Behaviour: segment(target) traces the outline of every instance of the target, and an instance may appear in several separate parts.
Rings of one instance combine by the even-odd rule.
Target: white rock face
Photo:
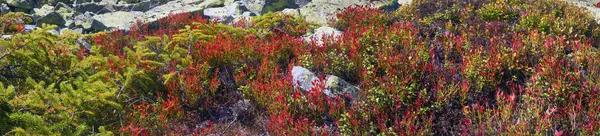
[[[135,23],[137,19],[143,22],[152,22],[162,18],[166,17],[170,14],[175,14],[189,12],[196,12],[201,11],[208,8],[220,6],[224,5],[224,0],[174,0],[162,5],[153,8],[145,12],[133,11],[128,12],[124,11],[120,11],[101,14],[94,16],[94,20],[95,19],[101,22],[108,27],[117,28],[125,30],[128,30],[131,25]]]
[[[323,38],[329,36],[334,37],[332,38],[339,37],[342,33],[342,32],[331,27],[325,26],[321,27],[320,27],[314,30],[315,31],[306,35],[308,36],[303,37],[305,41],[309,42],[315,41],[317,45],[322,45],[323,43]]]
[[[167,16],[171,13],[173,14],[189,12],[195,12],[200,11],[207,8],[219,6],[224,4],[224,0],[174,0],[176,1],[171,1],[163,5],[155,7],[149,11],[145,12],[142,18],[144,22],[151,22]]]
[[[239,7],[240,7],[241,3],[239,2],[234,2],[224,7],[210,8],[204,9],[203,14],[214,19],[218,19],[223,20],[229,17],[232,17],[241,15],[241,11]]]
[[[306,5],[299,9],[301,14],[307,21],[323,25],[327,25],[328,21],[329,20],[334,18],[336,13],[337,12],[349,6],[356,5],[363,5],[368,4],[368,0],[313,0]]]
[[[306,4],[306,5],[299,8],[301,14],[307,21],[325,26],[328,25],[328,21],[334,19],[336,14],[337,13],[350,6],[365,5],[373,6],[374,8],[378,8],[393,4],[397,2],[401,5],[409,4],[413,1],[411,0],[375,0],[377,1],[372,0],[314,0]]]
[[[119,11],[117,12],[108,13],[104,14],[100,14],[93,17],[95,19],[103,23],[105,26],[115,28],[123,29],[128,30],[131,25],[135,23],[137,19],[141,19],[142,15],[145,13],[141,12],[131,12]]]

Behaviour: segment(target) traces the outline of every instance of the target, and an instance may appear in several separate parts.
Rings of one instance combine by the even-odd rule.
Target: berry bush
[[[302,37],[318,26],[300,19],[277,12],[228,24],[218,23],[190,13],[176,14],[149,24],[138,23],[129,31],[114,31],[85,35],[69,33],[57,36],[47,32],[53,26],[46,26],[33,32],[16,34],[11,40],[0,40],[0,131],[7,135],[232,135],[515,135],[600,135],[600,72],[600,26],[587,11],[568,3],[549,0],[474,0],[454,1],[416,0],[411,5],[389,12],[367,6],[355,6],[344,9],[329,25],[344,32],[338,36],[323,36],[320,43],[316,38],[308,40]],[[296,66],[302,66],[314,72],[317,78],[308,91],[295,85],[291,71]],[[334,75],[359,89],[357,95],[345,93],[331,97],[326,75]]]

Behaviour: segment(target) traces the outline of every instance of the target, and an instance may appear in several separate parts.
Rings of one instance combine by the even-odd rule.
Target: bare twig
[[[118,102],[118,99],[120,96],[125,87],[125,85],[124,85],[119,89],[118,93],[116,97],[116,98]]]
[[[233,120],[228,124],[226,128],[221,131],[221,134],[218,135],[223,135],[227,129],[229,129],[236,120],[237,122],[237,117],[235,117],[234,120]]]

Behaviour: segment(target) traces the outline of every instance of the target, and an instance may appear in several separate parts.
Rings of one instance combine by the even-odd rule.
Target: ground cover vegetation
[[[323,37],[322,43],[305,41],[302,36],[318,26],[279,12],[265,14],[252,20],[225,24],[205,19],[198,15],[187,13],[173,15],[150,24],[137,23],[130,31],[115,31],[84,35],[73,33],[54,35],[47,31],[54,26],[47,26],[29,33],[18,33],[9,40],[0,41],[0,134],[13,135],[193,135],[216,134],[236,135],[253,134],[286,135],[561,135],[600,135],[600,52],[600,26],[584,9],[562,2],[547,0],[416,0],[411,4],[390,12],[365,6],[349,7],[340,12],[330,25],[343,32],[339,37]],[[357,98],[347,94],[329,98],[323,94],[324,84],[316,81],[311,91],[302,91],[294,85],[290,71],[293,66],[302,66],[313,71],[324,81],[326,74],[336,75],[361,89]],[[233,106],[245,98],[254,108],[233,119],[224,121],[211,119],[210,110]],[[4,25],[11,33],[19,32],[18,26]],[[12,20],[0,19],[1,23],[6,24]]]

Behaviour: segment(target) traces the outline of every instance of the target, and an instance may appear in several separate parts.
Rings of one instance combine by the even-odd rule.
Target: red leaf
[[[555,136],[562,136],[564,132],[564,130],[562,131],[555,130],[554,133]]]

